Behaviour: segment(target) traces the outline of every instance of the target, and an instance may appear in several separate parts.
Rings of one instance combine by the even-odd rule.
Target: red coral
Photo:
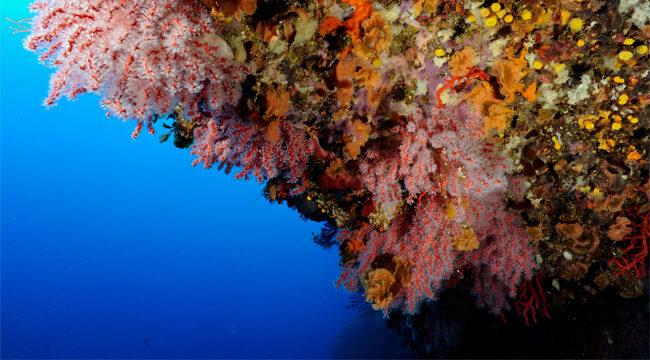
[[[183,104],[191,119],[199,113],[199,104],[209,111],[217,111],[225,104],[235,103],[240,97],[240,83],[249,71],[249,66],[234,63],[231,49],[219,35],[219,30],[199,2],[170,0],[149,1],[129,0],[52,0],[35,2],[32,6],[32,12],[36,13],[32,21],[31,35],[25,39],[25,48],[41,54],[41,61],[57,69],[50,79],[50,93],[44,104],[51,106],[63,96],[73,99],[84,93],[98,93],[102,95],[102,104],[111,114],[124,119],[137,119],[140,124],[155,114],[169,114],[177,104]]]
[[[537,323],[536,315],[537,311],[548,318],[550,318],[547,307],[546,300],[546,296],[543,290],[541,282],[544,277],[543,273],[539,273],[532,279],[526,280],[520,284],[518,291],[518,296],[515,305],[519,314],[524,316],[527,325],[529,325],[528,313],[532,315],[533,322]]]
[[[627,216],[632,222],[633,231],[621,240],[627,244],[621,251],[621,256],[612,259],[608,262],[620,269],[614,276],[620,276],[625,274],[631,278],[643,279],[647,276],[648,260],[648,239],[650,236],[650,211],[643,214],[638,213],[639,207],[626,211]]]
[[[219,163],[219,169],[225,168],[227,174],[235,167],[241,167],[241,171],[235,177],[248,179],[251,174],[260,182],[267,178],[281,176],[294,183],[299,181],[306,166],[309,153],[309,146],[304,132],[296,129],[285,121],[278,121],[278,141],[268,140],[264,133],[253,124],[244,122],[235,115],[226,112],[196,129],[195,142],[192,148],[192,154],[197,156],[193,165],[203,162],[205,168],[211,168],[215,163]]]

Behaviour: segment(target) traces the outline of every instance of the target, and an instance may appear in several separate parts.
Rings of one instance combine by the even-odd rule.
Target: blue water
[[[339,271],[337,251],[327,252],[311,243],[311,233],[319,231],[319,224],[301,221],[297,213],[283,205],[270,205],[261,195],[262,186],[255,181],[239,181],[223,173],[192,166],[189,151],[176,149],[171,143],[159,144],[157,136],[142,135],[135,141],[129,136],[136,124],[105,117],[97,96],[87,94],[74,102],[63,101],[56,107],[48,110],[40,106],[48,91],[49,69],[39,64],[35,55],[22,49],[23,34],[13,34],[4,16],[16,20],[29,17],[26,0],[1,1],[1,9],[1,211],[1,356],[5,358],[138,357],[330,357],[343,329],[357,315],[345,307],[349,296],[332,285]]]

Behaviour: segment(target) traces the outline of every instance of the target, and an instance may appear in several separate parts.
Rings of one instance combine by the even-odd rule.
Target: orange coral
[[[323,36],[341,27],[345,28],[353,44],[360,38],[360,26],[363,21],[371,16],[373,12],[372,4],[366,0],[340,0],[343,2],[355,7],[354,11],[351,15],[351,17],[342,22],[337,17],[328,17],[319,25],[319,33]],[[348,54],[350,48],[348,47],[340,54],[341,58]]]
[[[575,223],[568,224],[564,223],[558,223],[555,227],[556,230],[566,236],[575,240],[579,238],[582,234],[584,230],[582,226],[582,225]]]
[[[495,128],[500,134],[504,131],[508,125],[508,121],[513,112],[513,111],[504,105],[500,102],[492,104],[488,107],[486,116],[484,118],[484,127],[486,131]]]
[[[632,233],[633,229],[630,225],[631,225],[631,221],[626,217],[621,216],[616,218],[616,222],[610,225],[607,234],[609,238],[615,241],[620,241],[628,235]]]
[[[430,14],[433,14],[436,10],[440,1],[441,0],[414,0],[413,3],[413,12],[417,17],[422,11],[423,10]]]
[[[388,254],[382,254],[376,258],[373,264],[376,269],[366,271],[363,277],[362,283],[364,287],[366,300],[370,303],[375,310],[386,309],[390,306],[396,296],[402,288],[411,286],[411,275],[410,271],[412,264],[404,259]]]
[[[607,211],[611,213],[615,213],[621,211],[626,198],[626,194],[616,194],[607,196],[604,200],[597,200],[594,205],[594,209],[600,211]]]
[[[523,84],[520,83],[521,79],[529,72],[525,70],[526,62],[524,57],[527,52],[525,48],[519,58],[510,57],[500,61],[496,65],[497,79],[501,87],[502,93],[506,94],[506,102],[510,103],[510,102],[514,101],[515,93],[523,91]]]
[[[514,111],[505,106],[503,100],[499,100],[494,97],[490,85],[486,83],[482,83],[475,86],[470,93],[466,95],[466,99],[478,112],[484,116],[484,130],[487,132],[494,128],[500,133],[502,133],[508,125],[508,121],[513,112]]]
[[[470,69],[476,65],[477,61],[476,52],[470,47],[466,47],[460,51],[455,53],[452,57],[449,62],[449,70],[452,75],[461,77],[467,75]]]
[[[364,35],[362,39],[357,39],[354,44],[354,51],[356,55],[365,58],[371,57],[375,52],[379,52],[388,48],[392,40],[392,31],[384,16],[378,13],[373,13],[371,17],[363,21],[362,26],[364,30]]]
[[[359,63],[357,59],[352,57],[348,57],[339,61],[335,69],[335,72],[337,81],[336,86],[337,90],[336,95],[337,99],[340,104],[347,104],[352,98],[354,90],[354,86],[352,81],[355,70]]]
[[[282,117],[289,109],[290,93],[283,89],[278,89],[276,90],[268,90],[266,98],[266,110],[264,116],[265,119],[270,119],[273,117]]]
[[[367,141],[373,126],[364,123],[361,119],[356,119],[352,124],[347,130],[346,132],[349,136],[345,139],[346,143],[344,149],[346,154],[350,156],[351,159],[356,159],[360,153],[360,149]]]
[[[214,7],[227,15],[232,16],[239,18],[239,9],[243,10],[246,15],[250,15],[254,14],[257,9],[257,0],[221,0],[217,1],[213,0],[200,0],[204,5],[210,8]]]
[[[269,122],[265,130],[265,135],[268,141],[279,141],[280,139],[280,135],[278,125],[279,125],[277,120],[272,120],[274,121]]]
[[[522,92],[522,96],[529,102],[534,102],[536,99],[536,94],[537,84],[533,82],[527,87],[525,91]]]
[[[466,228],[462,230],[461,235],[453,239],[453,245],[456,250],[461,251],[469,251],[477,249],[479,246],[479,242],[476,234],[472,228]]]
[[[526,227],[526,231],[529,237],[531,243],[536,244],[542,239],[543,235],[543,227],[541,223],[537,226],[533,227]]]
[[[368,272],[367,279],[364,284],[366,295],[365,294],[366,299],[372,306],[376,310],[387,308],[393,301],[393,294],[390,290],[392,286],[396,281],[395,277],[386,269],[381,268]]]
[[[368,90],[373,90],[377,88],[381,85],[381,74],[373,68],[367,62],[358,67],[358,69],[354,75],[355,79],[360,87],[364,87]]]

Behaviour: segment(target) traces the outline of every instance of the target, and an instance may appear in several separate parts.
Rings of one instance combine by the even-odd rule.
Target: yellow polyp
[[[467,21],[471,23],[475,21],[475,15],[471,14],[467,17]]]
[[[619,122],[615,122],[613,123],[612,124],[612,130],[617,130],[621,129],[621,123]]]
[[[554,136],[553,135],[552,139],[554,143],[554,147],[556,150],[560,150],[561,149],[561,145],[558,139]]]
[[[493,15],[486,19],[485,24],[486,26],[491,27],[495,25],[496,25],[497,21],[497,17]]]
[[[624,94],[622,94],[618,99],[618,104],[623,105],[625,105],[628,101],[628,95]]]
[[[382,63],[382,60],[380,58],[376,58],[373,62],[374,63],[372,63],[374,67],[380,67]]]
[[[634,43],[634,39],[630,38],[626,38],[623,43],[625,45],[632,45]]]
[[[601,192],[600,191],[598,188],[594,188],[593,190],[593,194],[596,195],[597,195]]]
[[[615,76],[613,79],[615,82],[620,83],[624,83],[625,81],[624,79],[619,76]]]
[[[511,23],[514,19],[512,15],[511,14],[507,14],[506,16],[505,14],[504,21],[507,23]]]
[[[583,20],[580,18],[574,18],[569,21],[569,27],[573,32],[577,32],[583,29]]]
[[[312,200],[311,196],[308,196],[306,197],[308,201],[311,201]]]
[[[557,63],[553,65],[553,67],[556,72],[560,72],[564,70],[566,67],[566,65],[562,63]]]
[[[633,117],[630,119],[628,120],[633,124],[638,123],[639,120],[637,119],[639,118]]]
[[[564,25],[566,24],[570,16],[570,13],[568,11],[564,10],[562,10],[561,13],[561,24]]]
[[[490,14],[490,10],[486,8],[481,8],[479,12],[482,17],[487,18]]]
[[[629,51],[625,50],[623,51],[622,51],[618,54],[618,58],[623,61],[627,61],[631,59],[633,57],[633,53]]]
[[[491,11],[498,12],[500,9],[501,11],[501,5],[498,3],[494,3],[489,7],[493,10]]]
[[[637,54],[641,55],[646,54],[648,50],[648,46],[646,45],[638,45],[635,50]]]
[[[579,39],[577,42],[577,46],[581,47],[585,45],[585,41],[583,39]]]
[[[498,11],[496,14],[498,18],[503,18],[507,12],[505,9],[501,9],[503,10]]]
[[[628,154],[627,159],[629,161],[637,161],[641,159],[642,157],[642,155],[636,150],[634,146],[630,146],[630,151],[632,151]]]
[[[436,49],[435,48],[434,55],[440,57],[446,56],[445,55],[446,53],[444,49],[440,48]]]
[[[526,21],[531,19],[532,17],[532,13],[528,10],[523,10],[521,14],[521,18]]]
[[[594,129],[595,125],[592,121],[586,120],[588,121],[584,121],[584,125],[585,129],[590,130]]]
[[[543,67],[543,63],[538,60],[535,60],[533,63],[533,68],[537,69],[535,70],[539,70]]]

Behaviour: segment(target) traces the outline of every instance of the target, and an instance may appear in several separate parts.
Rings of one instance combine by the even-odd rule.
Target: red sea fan
[[[33,19],[31,33],[25,40],[25,48],[40,54],[40,61],[57,69],[50,79],[50,93],[44,104],[51,106],[63,96],[73,99],[84,92],[102,94],[102,105],[113,115],[123,119],[134,118],[141,124],[156,114],[171,113],[176,105],[182,104],[190,118],[198,116],[200,103],[209,111],[219,110],[223,105],[237,102],[240,96],[240,83],[250,68],[232,61],[232,52],[201,4],[195,0],[44,0],[32,4]]]
[[[386,232],[368,231],[365,244],[359,254],[359,263],[345,266],[339,283],[354,291],[359,285],[354,278],[360,276],[379,254],[390,253],[413,264],[411,286],[403,288],[390,306],[408,312],[415,312],[423,301],[435,299],[455,274],[471,268],[477,283],[473,290],[479,306],[486,306],[495,313],[508,306],[507,297],[515,297],[518,285],[525,279],[530,279],[537,266],[533,260],[534,252],[515,216],[507,212],[501,198],[508,186],[508,162],[495,151],[495,146],[483,132],[480,119],[459,105],[454,110],[414,111],[407,121],[391,131],[399,135],[399,143],[392,137],[367,150],[368,156],[360,166],[364,182],[377,202],[396,202],[403,200],[415,204],[414,212],[405,214],[397,214]]]
[[[267,178],[281,176],[293,183],[298,182],[306,166],[309,153],[309,147],[307,139],[303,131],[296,129],[286,121],[278,121],[278,139],[269,139],[261,129],[255,124],[247,123],[238,116],[230,111],[224,111],[196,130],[192,154],[197,156],[193,165],[203,162],[205,168],[211,168],[215,163],[219,163],[219,169],[225,167],[228,174],[234,166],[242,169],[235,177],[248,179],[250,173],[260,182]]]

